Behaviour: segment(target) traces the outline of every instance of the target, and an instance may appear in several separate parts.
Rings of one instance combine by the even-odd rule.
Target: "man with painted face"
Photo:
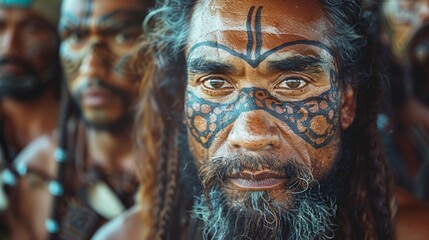
[[[56,125],[59,99],[59,90],[61,74],[60,63],[58,55],[59,40],[56,29],[59,16],[60,3],[56,0],[0,0],[0,7],[0,172],[6,181],[0,180],[0,202],[5,203],[0,205],[0,215],[3,216],[3,211],[7,206],[6,196],[3,192],[3,183],[14,183],[7,181],[13,179],[10,169],[17,154],[28,144],[33,140],[42,135],[51,134]],[[7,232],[1,228],[0,233]]]
[[[17,195],[19,199],[15,219],[18,239],[46,239],[48,233],[54,239],[89,239],[96,229],[105,222],[123,211],[134,203],[134,195],[138,184],[135,173],[135,158],[132,149],[131,131],[135,99],[139,92],[140,70],[133,67],[133,51],[142,32],[141,24],[151,1],[133,0],[64,0],[62,4],[59,32],[62,40],[60,54],[65,74],[69,94],[65,100],[59,132],[57,138],[42,138],[33,144],[21,155],[16,166],[17,172],[22,175]]]
[[[138,124],[141,151],[144,156],[141,173],[144,183],[140,196],[142,200],[140,218],[135,219],[145,231],[141,239],[163,239],[171,228],[171,219],[182,218],[174,214],[176,199],[187,176],[181,175],[191,167],[179,168],[182,162],[192,157],[199,171],[203,190],[195,202],[193,211],[197,221],[188,228],[192,240],[202,228],[202,237],[209,239],[394,239],[395,201],[390,179],[377,135],[376,118],[381,95],[381,79],[373,71],[366,38],[371,16],[362,10],[359,1],[311,1],[293,0],[254,1],[201,0],[197,1],[169,0],[149,15],[146,37],[148,53],[153,59],[154,71],[144,89]],[[188,146],[184,146],[181,132],[187,132]],[[167,169],[167,176],[159,169]]]
[[[3,157],[9,164],[19,151],[23,149],[30,141],[43,134],[49,134],[56,125],[59,94],[60,72],[58,53],[59,40],[56,30],[59,14],[59,1],[53,0],[34,0],[20,1],[16,0],[8,1],[0,1],[0,88],[2,129],[1,134],[1,145]]]

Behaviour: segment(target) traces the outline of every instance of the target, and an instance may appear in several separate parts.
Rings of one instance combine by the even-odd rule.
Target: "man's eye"
[[[211,90],[220,89],[230,88],[233,86],[224,79],[218,78],[212,78],[203,81],[202,84],[205,88],[207,88]]]
[[[121,32],[123,33],[118,33],[115,37],[115,39],[116,43],[121,44],[125,44],[132,43],[136,41],[139,35],[138,33],[134,32]]]
[[[74,32],[76,33],[72,33],[67,37],[68,39],[69,40],[74,43],[78,43],[82,41],[83,41],[84,37],[85,39],[86,34],[84,33],[78,32]]]
[[[304,87],[308,84],[307,82],[301,79],[297,78],[288,78],[279,83],[278,87],[292,90],[296,90]]]

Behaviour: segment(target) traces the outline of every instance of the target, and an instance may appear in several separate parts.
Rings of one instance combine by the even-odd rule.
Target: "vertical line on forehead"
[[[83,23],[87,23],[91,17],[91,16],[93,13],[93,1],[95,0],[87,0],[84,8],[84,13],[82,21]],[[88,22],[89,25],[92,23]]]
[[[255,60],[259,62],[260,62],[260,58],[262,45],[262,41],[261,22],[261,18],[262,6],[260,6],[259,8],[258,6],[257,12],[255,18],[255,29],[256,43],[255,56]]]
[[[247,56],[251,56],[251,52],[253,48],[253,40],[252,25],[251,27],[252,22],[253,12],[255,7],[253,6],[251,7],[250,8],[248,14],[246,26],[247,30],[248,41],[247,46]]]

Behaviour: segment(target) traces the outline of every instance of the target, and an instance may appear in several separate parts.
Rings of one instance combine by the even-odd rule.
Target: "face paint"
[[[18,99],[24,100],[33,99],[41,94],[53,78],[58,77],[58,55],[57,57],[58,41],[54,28],[43,19],[31,10],[27,9],[17,8],[0,7],[0,42],[1,46],[0,51],[0,96],[9,96]]]
[[[141,25],[147,6],[139,0],[116,1],[112,0],[108,1],[94,0],[89,1],[81,0],[77,3],[71,0],[64,2],[62,10],[63,14],[60,23],[60,33],[63,40],[61,47],[61,56],[63,65],[68,81],[70,92],[81,108],[84,120],[92,126],[112,126],[126,118],[130,118],[130,109],[137,95],[137,87],[140,77],[132,67],[132,50],[136,46],[138,38],[142,32]]]
[[[405,59],[407,47],[413,35],[424,25],[428,23],[429,19],[429,1],[425,0],[384,0],[382,6],[382,11],[381,16],[383,20],[383,28],[388,38],[391,51],[398,63],[402,64]]]
[[[335,206],[326,195],[314,197],[315,202],[299,206],[296,201],[303,202],[295,192],[296,186],[301,186],[301,192],[315,190],[313,178],[319,183],[332,170],[339,154],[340,142],[339,114],[342,107],[336,56],[328,38],[331,26],[319,3],[315,1],[270,1],[261,6],[259,1],[248,0],[235,3],[223,0],[199,2],[193,12],[186,51],[187,69],[187,96],[185,102],[185,113],[190,149],[200,168],[205,195],[201,204],[197,204],[196,211],[206,224],[208,233],[228,234],[227,228],[232,227],[226,223],[239,221],[248,232],[237,232],[238,236],[259,237],[266,239],[280,239],[287,235],[286,225],[294,222],[280,219],[289,217],[275,211],[297,213],[299,220],[303,212],[326,212],[321,222],[299,223],[303,226],[325,226],[317,233],[331,235],[333,226],[329,218],[333,216]],[[252,235],[252,223],[260,220],[279,231]],[[289,174],[291,167],[305,170],[307,179],[296,174]],[[225,223],[226,228],[219,227],[215,222]],[[293,180],[304,180],[303,186]],[[299,207],[307,208],[300,213]]]
[[[210,147],[213,138],[219,132],[222,125],[226,126],[234,122],[241,113],[250,111],[261,110],[265,111],[287,124],[292,131],[308,143],[317,148],[325,146],[330,142],[334,135],[338,118],[338,113],[337,88],[333,87],[328,91],[317,97],[310,98],[299,102],[282,102],[271,95],[267,90],[258,88],[250,88],[242,89],[239,97],[235,102],[222,104],[210,102],[198,97],[188,90],[187,99],[187,108],[188,126],[193,137],[206,148]],[[324,125],[322,129],[320,125]]]

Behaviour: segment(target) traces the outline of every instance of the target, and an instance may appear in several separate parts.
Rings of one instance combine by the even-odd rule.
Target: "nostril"
[[[231,147],[236,149],[240,148],[240,145],[238,144],[231,144]]]

